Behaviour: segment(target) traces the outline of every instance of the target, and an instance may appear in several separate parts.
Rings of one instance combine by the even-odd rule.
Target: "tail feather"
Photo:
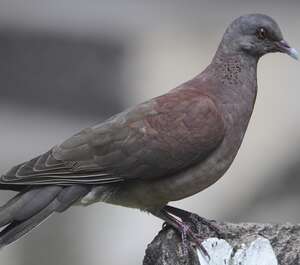
[[[51,185],[53,186],[46,186],[27,190],[18,194],[0,208],[0,227],[6,226],[0,233],[0,247],[3,247],[17,240],[38,225],[53,213],[56,212],[61,212],[67,209],[74,203],[86,195],[90,191],[90,187],[80,185],[76,185],[65,187],[57,186]]]
[[[23,220],[28,218],[45,207],[56,197],[58,192],[63,188],[58,186],[48,186],[50,187],[35,188],[18,194],[14,197],[6,204],[1,208],[0,213],[0,226],[3,226],[15,220]]]
[[[49,187],[45,187],[34,189],[36,190],[31,190],[24,194],[19,200],[19,201],[24,200],[20,203],[21,207],[15,207],[13,215],[13,219],[16,221],[21,221],[29,218],[34,215],[47,206],[50,202],[54,200],[58,194],[62,191],[63,187],[57,186],[47,186]],[[31,196],[26,196],[28,197],[23,199],[28,193]]]
[[[22,193],[19,193],[11,199],[4,205],[0,208],[0,227],[4,226],[11,222],[12,220],[12,210],[13,206],[19,199],[22,195]]]
[[[0,248],[4,247],[16,241],[20,238],[26,234],[38,225],[53,213],[58,204],[58,200],[54,200],[46,207],[38,213],[27,219],[22,221],[14,221],[11,223],[0,232]]]
[[[60,203],[56,210],[58,212],[62,212],[66,210],[72,205],[80,199],[84,197],[90,190],[90,187],[86,186],[75,185],[71,186],[70,186],[62,190],[57,197],[57,199]]]

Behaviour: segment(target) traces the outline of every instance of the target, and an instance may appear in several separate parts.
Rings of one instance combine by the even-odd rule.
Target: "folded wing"
[[[224,137],[224,128],[223,119],[213,101],[207,96],[198,94],[192,90],[183,90],[170,93],[154,99],[113,117],[105,122],[93,127],[85,129],[44,154],[20,165],[13,167],[8,173],[1,177],[1,184],[16,185],[46,185],[50,184],[67,185],[78,183],[83,184],[93,184],[98,185],[130,180],[138,178],[149,179],[164,177],[175,173],[203,160],[218,147]]]

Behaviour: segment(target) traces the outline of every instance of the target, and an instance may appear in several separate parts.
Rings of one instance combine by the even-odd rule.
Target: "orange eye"
[[[266,39],[267,35],[267,31],[266,29],[261,27],[262,28],[258,28],[256,32],[256,35],[258,39],[262,40]]]

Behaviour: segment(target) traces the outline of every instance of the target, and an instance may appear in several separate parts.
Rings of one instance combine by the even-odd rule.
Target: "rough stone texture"
[[[242,243],[247,244],[259,237],[263,237],[269,240],[277,257],[279,265],[295,265],[300,264],[300,225],[284,224],[267,224],[245,223],[238,224],[226,223],[219,223],[218,221],[217,225],[224,234],[222,236],[235,250],[241,247]],[[188,247],[188,254],[184,255],[181,237],[174,229],[168,226],[161,230],[152,242],[148,245],[144,259],[143,265],[199,265],[198,257],[195,249],[189,242]],[[198,225],[196,229],[201,232],[201,235],[205,238],[217,237],[216,236],[215,232],[210,230],[206,225]]]

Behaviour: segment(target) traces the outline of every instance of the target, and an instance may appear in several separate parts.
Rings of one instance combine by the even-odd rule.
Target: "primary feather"
[[[1,178],[1,183],[5,184],[26,185],[47,185],[51,184],[68,185],[79,183],[97,185],[123,181],[133,179],[156,179],[177,172],[199,161],[218,146],[224,135],[224,127],[222,118],[210,97],[198,95],[193,89],[187,89],[179,93],[175,91],[142,104],[133,109],[120,114],[99,125],[86,129],[75,135],[46,153],[40,156],[13,168]]]

